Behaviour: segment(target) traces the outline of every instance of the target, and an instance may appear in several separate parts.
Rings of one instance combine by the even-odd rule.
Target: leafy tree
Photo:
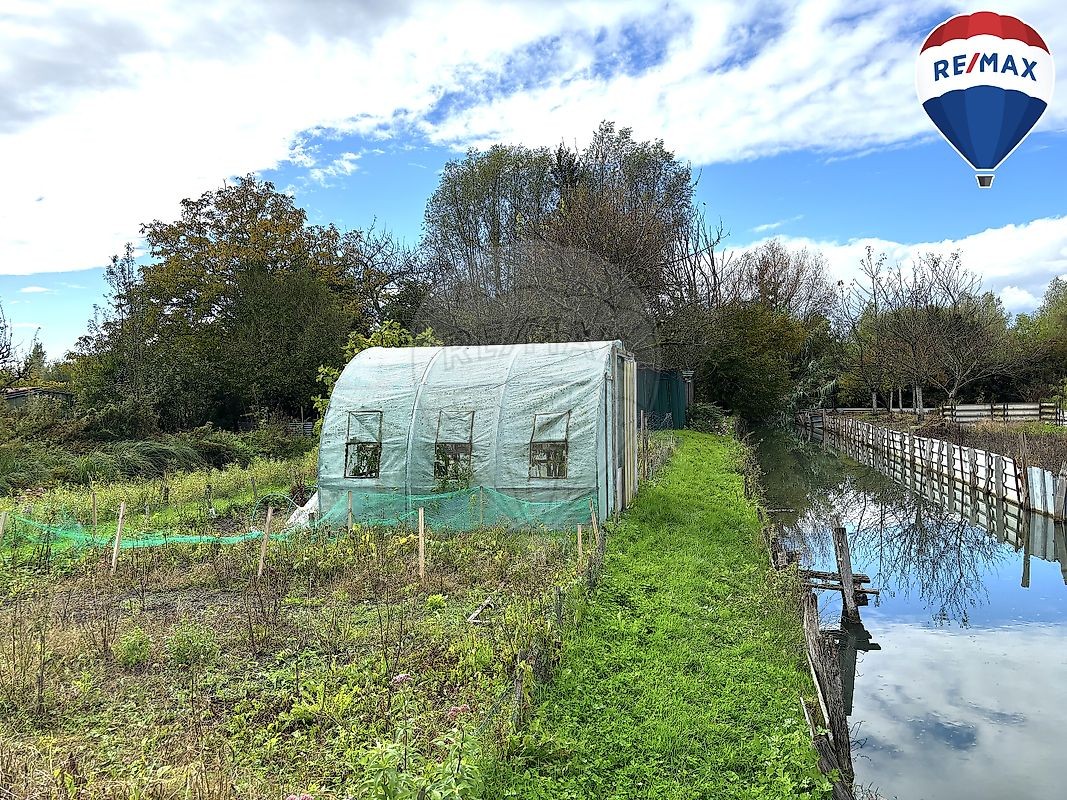
[[[344,350],[345,364],[361,352],[372,347],[431,347],[443,344],[429,327],[418,333],[413,333],[394,321],[385,321],[380,327],[368,336],[354,331],[349,336]],[[341,369],[327,365],[319,366],[317,381],[323,388],[323,394],[315,398],[314,406],[321,420],[324,416],[335,385],[341,374]]]
[[[182,202],[180,216],[172,221],[155,220],[142,226],[151,259],[141,267],[135,264],[131,247],[108,268],[109,302],[80,344],[75,368],[86,402],[132,399],[153,410],[164,428],[184,428],[210,421],[233,423],[241,414],[255,410],[295,413],[310,403],[316,392],[319,366],[340,364],[348,331],[370,331],[382,317],[399,279],[412,270],[413,255],[377,230],[341,232],[333,226],[308,226],[305,212],[270,183],[248,175],[232,184]]]

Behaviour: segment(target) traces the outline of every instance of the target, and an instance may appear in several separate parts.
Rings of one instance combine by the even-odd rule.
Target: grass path
[[[771,587],[755,509],[744,497],[738,444],[725,438],[686,432],[672,462],[654,485],[645,486],[609,543],[602,580],[578,628],[565,645],[558,678],[538,695],[533,719],[506,759],[488,768],[486,798],[783,798],[828,796],[799,714],[798,692],[811,693],[810,679],[802,668],[802,636],[797,618]]]

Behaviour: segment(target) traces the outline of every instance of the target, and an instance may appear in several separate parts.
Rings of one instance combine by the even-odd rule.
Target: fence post
[[[266,521],[262,538],[258,565],[257,578],[261,578],[263,574],[265,566],[265,560],[267,549],[273,512],[273,506],[268,506]]]
[[[1019,435],[1020,457],[1022,464],[1021,473],[1018,464],[1016,466],[1017,478],[1020,481],[1018,487],[1020,498],[1020,508],[1027,511],[1030,507],[1030,493],[1028,467],[1028,449],[1025,437],[1021,432]]]
[[[1054,520],[1063,521],[1067,518],[1067,462],[1063,462],[1058,478],[1054,484],[1056,488],[1054,504]],[[2,532],[2,526],[0,526],[0,532]]]
[[[115,538],[114,539],[113,549],[111,563],[111,575],[115,575],[117,569],[117,565],[119,553],[126,506],[125,501],[121,501],[120,506]]]
[[[425,538],[424,515],[424,507],[420,506],[418,510],[418,549],[419,575],[420,581],[425,581]]]
[[[853,578],[849,548],[845,529],[841,522],[840,517],[836,516],[831,521],[833,532],[833,539],[841,583],[845,614],[848,621],[856,622],[860,620],[855,594],[855,586]]]
[[[8,513],[7,511],[3,511],[0,515],[0,545],[2,545],[4,535],[6,528]]]

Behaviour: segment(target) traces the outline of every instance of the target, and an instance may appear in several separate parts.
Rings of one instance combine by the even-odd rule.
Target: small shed
[[[637,372],[635,358],[617,341],[509,345],[366,349],[346,365],[335,386],[322,425],[318,470],[319,514],[335,514],[352,502],[354,519],[386,522],[408,518],[421,505],[444,516],[445,507],[477,503],[479,522],[544,523],[554,527],[589,520],[589,500],[601,520],[629,503],[637,488]]]

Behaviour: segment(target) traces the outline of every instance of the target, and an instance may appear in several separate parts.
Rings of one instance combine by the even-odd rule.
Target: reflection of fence
[[[846,416],[824,412],[802,413],[799,421],[807,431],[846,455],[873,466],[921,493],[924,485],[934,483],[948,487],[954,483],[973,491],[1058,520],[1064,520],[1067,503],[1067,464],[1057,477],[1047,470],[1027,466],[1024,461],[978,449],[960,446],[944,440],[916,436],[911,433],[887,429]]]

